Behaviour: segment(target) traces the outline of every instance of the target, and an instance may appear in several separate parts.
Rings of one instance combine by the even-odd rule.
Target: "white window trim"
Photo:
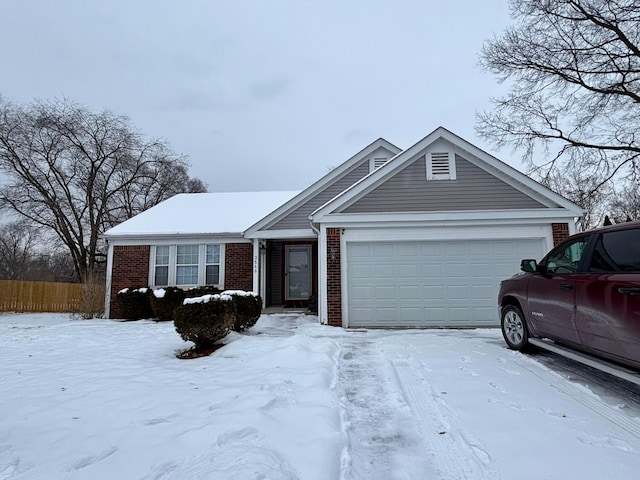
[[[225,243],[209,242],[211,243],[199,244],[198,283],[193,285],[176,285],[177,261],[177,248],[178,244],[173,244],[169,245],[169,262],[168,285],[155,285],[155,269],[156,247],[165,245],[152,245],[149,260],[149,270],[148,283],[150,287],[178,286],[180,288],[188,288],[205,285],[206,277],[206,245],[211,245],[213,244],[220,245],[220,256],[219,283],[213,286],[224,290],[225,272]],[[181,244],[179,245],[188,245],[188,243]]]
[[[426,168],[426,181],[449,180],[456,180],[456,170],[455,153],[451,151],[439,151],[437,152],[427,152],[425,156]],[[440,155],[447,154],[448,158],[448,173],[444,174],[433,173],[433,162],[432,155]]]

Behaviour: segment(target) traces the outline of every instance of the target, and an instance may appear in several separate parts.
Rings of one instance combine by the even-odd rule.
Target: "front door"
[[[284,283],[285,289],[285,301],[293,301],[308,300],[312,293],[312,277],[311,266],[312,254],[311,245],[285,245],[285,279]]]

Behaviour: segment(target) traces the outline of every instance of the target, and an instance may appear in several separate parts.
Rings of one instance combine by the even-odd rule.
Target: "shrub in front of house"
[[[193,342],[196,349],[205,349],[213,347],[216,342],[224,337],[232,330],[236,317],[236,304],[230,295],[210,294],[200,297],[186,298],[181,306],[177,307],[174,312],[174,323],[176,330],[184,340]]]
[[[172,320],[174,311],[178,306],[182,305],[183,301],[186,297],[185,291],[177,287],[164,287],[160,288],[154,289],[150,298],[151,305],[154,316],[159,320],[167,321]]]
[[[120,318],[128,320],[136,320],[140,319],[153,318],[154,316],[151,306],[150,295],[150,289],[146,287],[140,288],[126,288],[119,291],[116,296],[118,303],[118,309]]]
[[[236,319],[233,326],[233,331],[240,332],[255,325],[261,314],[262,308],[262,300],[260,296],[252,292],[248,292],[240,290],[225,290],[222,295],[229,295],[232,297],[236,307]]]
[[[186,298],[192,298],[201,297],[207,295],[213,295],[220,294],[222,291],[216,287],[209,285],[194,287],[185,290]]]

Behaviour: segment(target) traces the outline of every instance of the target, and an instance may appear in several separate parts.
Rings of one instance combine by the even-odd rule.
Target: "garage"
[[[496,326],[498,321],[496,302],[500,281],[519,271],[520,260],[524,258],[542,258],[545,247],[544,238],[531,239],[455,240],[388,242],[347,242],[347,296],[346,307],[348,315],[347,320],[349,327],[463,327]]]

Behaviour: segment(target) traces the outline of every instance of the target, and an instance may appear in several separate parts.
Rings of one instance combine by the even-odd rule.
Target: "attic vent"
[[[384,157],[375,157],[370,160],[370,172],[371,172],[377,169],[383,165],[387,162],[388,158]]]
[[[427,180],[451,180],[456,178],[455,173],[455,169],[454,156],[452,152],[432,152],[427,155]]]

